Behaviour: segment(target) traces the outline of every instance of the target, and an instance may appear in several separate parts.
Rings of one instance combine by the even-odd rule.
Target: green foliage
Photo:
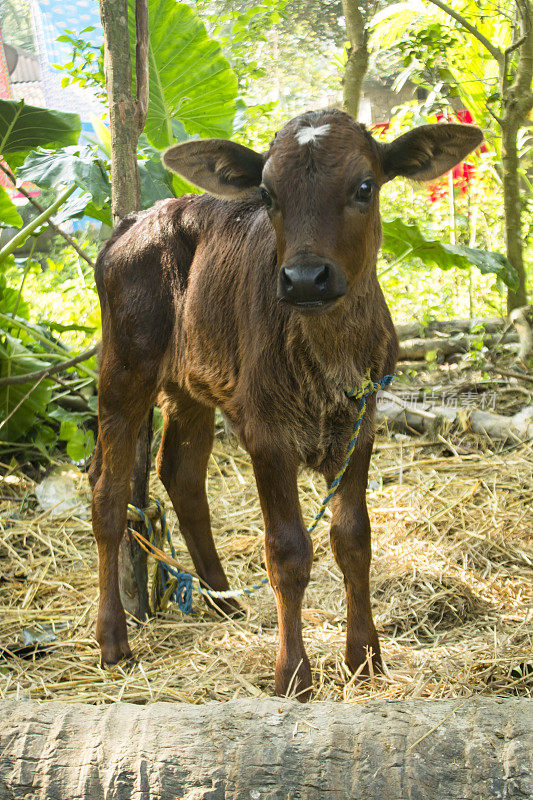
[[[0,430],[0,439],[14,442],[20,440],[35,424],[36,417],[45,410],[51,398],[51,381],[47,380],[37,384],[17,384],[0,387],[0,418],[6,422]],[[7,327],[13,331],[14,327],[7,326],[0,329],[0,377],[16,376],[46,368],[51,363],[33,357],[32,349],[26,346],[21,339],[8,332]]]
[[[78,35],[73,31],[66,29],[64,34],[58,37],[57,41],[72,45],[72,55],[71,60],[65,64],[55,64],[54,67],[67,73],[62,79],[61,84],[63,88],[73,82],[83,88],[91,88],[103,103],[108,99],[105,87],[104,62],[104,50],[103,45],[97,46],[90,43],[90,38],[83,35],[89,34],[94,30],[94,26],[87,26]]]
[[[107,171],[107,165],[86,146],[77,145],[51,151],[38,149],[31,153],[18,171],[18,177],[23,180],[30,180],[43,188],[53,188],[60,184],[69,185],[73,183],[88,193],[97,208],[101,208],[110,201],[111,191],[111,186]]]
[[[58,440],[65,442],[67,455],[75,462],[79,462],[88,458],[94,450],[95,443],[93,430],[83,428],[83,423],[90,419],[91,415],[79,413],[67,412],[63,409],[59,408],[51,415],[56,419],[61,420]]]
[[[390,221],[383,220],[383,249],[392,254],[397,258],[410,259],[414,258],[418,259],[428,266],[435,266],[445,270],[449,270],[455,267],[468,270],[472,265],[476,265],[482,274],[494,274],[508,286],[514,289],[517,285],[518,279],[515,271],[506,258],[502,254],[461,245],[454,245],[426,238],[415,223],[407,224],[398,218]]]
[[[189,135],[199,134],[203,137],[228,137],[232,134],[237,92],[237,80],[227,61],[222,54],[219,44],[208,37],[205,27],[196,14],[187,5],[170,0],[149,0],[149,72],[150,88],[145,133],[150,143],[159,149],[163,149],[175,142],[172,127],[172,119],[179,118]],[[130,0],[130,26],[134,30],[134,3]]]
[[[21,217],[6,191],[1,185],[0,187],[0,226],[5,227],[5,226],[21,228],[23,223],[23,222]]]
[[[32,31],[31,12],[29,0],[3,0],[0,4],[0,25],[3,41],[22,48],[28,52],[35,53],[34,39]]]
[[[189,7],[167,0],[150,0],[150,68],[151,88],[146,130],[139,143],[139,166],[142,208],[147,208],[160,199],[173,196],[189,187],[166,172],[161,162],[161,147],[200,133],[205,136],[229,136],[232,131],[238,82],[216,42],[209,39],[201,22]],[[19,237],[8,244],[0,254],[5,273],[0,281],[0,377],[23,375],[69,359],[73,353],[56,341],[54,333],[84,335],[98,330],[99,318],[92,280],[77,264],[77,274],[65,276],[65,265],[49,259],[46,273],[36,273],[29,259],[22,276],[10,253],[47,217],[41,214],[26,225]],[[80,128],[79,117],[3,101],[0,105],[0,153],[7,154],[18,179],[34,181],[42,190],[56,190],[59,185],[70,189],[52,203],[57,223],[84,214],[111,225],[110,194],[109,136],[107,130],[97,124],[96,142],[81,146],[77,144]],[[87,457],[94,447],[94,434],[91,427],[96,409],[87,399],[87,414],[73,413],[60,405],[65,391],[58,390],[55,379],[0,387],[0,408],[4,421],[1,447],[25,446],[28,440],[42,454],[59,442],[64,444],[68,455],[75,460]],[[76,38],[70,31],[62,39],[73,44],[73,59],[66,67],[72,81],[104,89],[101,51],[82,39],[89,29]],[[62,380],[80,397],[80,388],[87,389],[96,377],[90,366],[83,363],[63,374]],[[22,226],[22,220],[5,192],[0,193],[0,223]],[[30,309],[21,295],[24,283],[34,298]],[[85,319],[79,313],[89,302]],[[29,319],[36,310],[39,318]],[[54,321],[46,322],[47,313]]]
[[[0,379],[37,372],[72,358],[73,352],[55,338],[55,331],[64,334],[83,348],[89,344],[89,337],[99,330],[99,315],[94,305],[94,288],[91,271],[85,276],[77,269],[71,270],[76,259],[70,256],[58,263],[49,262],[49,270],[43,274],[39,264],[28,260],[21,278],[20,264],[11,257],[5,274],[0,274]],[[88,398],[87,413],[81,414],[61,407],[62,397],[70,391],[94,385],[93,363],[85,362],[61,373],[62,386],[58,386],[53,378],[0,386],[0,452],[14,453],[19,450],[34,457],[47,457],[58,441],[63,443],[69,456],[76,461],[88,457],[94,445],[94,407]],[[22,284],[33,299],[30,305],[22,297]],[[42,317],[48,312],[56,319],[49,323]],[[17,290],[8,285],[18,281],[20,285]]]
[[[81,129],[80,117],[76,114],[62,112],[26,105],[22,102],[0,100],[0,153],[9,163],[12,168],[20,165],[28,153],[38,147],[56,148],[77,143]]]

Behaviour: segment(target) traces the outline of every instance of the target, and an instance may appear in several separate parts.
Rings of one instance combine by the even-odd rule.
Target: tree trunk
[[[508,289],[507,302],[508,313],[516,308],[527,304],[526,277],[523,259],[523,246],[521,226],[522,215],[517,138],[520,127],[526,123],[529,113],[533,107],[532,81],[533,75],[533,17],[530,0],[516,0],[518,37],[523,41],[517,48],[518,60],[514,81],[510,83],[507,75],[509,57],[507,53],[499,63],[500,87],[502,98],[502,117],[499,121],[502,131],[502,168],[505,220],[506,254],[509,261],[516,270],[519,282],[516,291]]]
[[[509,312],[516,308],[526,305],[527,301],[526,286],[526,276],[523,258],[523,248],[521,218],[521,201],[519,181],[519,162],[517,146],[518,127],[513,119],[509,120],[504,116],[502,120],[502,148],[503,152],[502,165],[503,192],[504,198],[506,255],[508,260],[514,268],[518,276],[518,286],[516,290],[508,289],[507,296],[507,307]]]
[[[521,800],[533,797],[532,704],[528,699],[469,698],[460,700],[375,702],[350,705],[328,702],[305,705],[283,699],[241,700],[203,705],[159,703],[143,706],[121,703],[104,706],[6,701],[0,702],[0,800],[88,800],[96,797],[111,800],[322,800]]]
[[[115,225],[123,216],[140,209],[140,182],[137,164],[137,145],[139,133],[137,118],[137,105],[132,93],[132,77],[127,0],[101,0],[101,16],[104,33],[105,47],[105,72],[109,103],[111,146],[112,213]]]
[[[137,150],[138,138],[144,126],[148,99],[148,13],[146,0],[136,0],[135,10],[136,22],[136,96],[132,90],[132,69],[127,0],[100,0],[100,4],[105,46],[105,71],[109,102],[111,151],[112,215],[115,224],[124,216],[140,209],[140,181],[137,163]],[[121,544],[119,559],[120,588],[122,601],[126,611],[138,620],[144,620],[149,612],[146,554],[127,530]],[[152,417],[151,412],[143,424],[138,439],[131,500],[134,505],[144,508],[148,500],[152,429]],[[130,523],[145,536],[146,531],[142,523]]]
[[[358,0],[343,0],[342,4],[345,20],[347,37],[350,44],[343,82],[343,109],[357,121],[358,115],[362,85],[368,66],[369,57],[368,50],[368,33],[366,29],[365,20],[359,6]]]

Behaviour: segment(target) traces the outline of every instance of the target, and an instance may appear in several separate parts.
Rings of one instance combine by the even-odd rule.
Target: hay
[[[370,513],[373,530],[372,596],[387,672],[362,685],[348,674],[343,662],[345,611],[343,581],[331,555],[326,517],[314,534],[315,559],[304,611],[304,638],[314,674],[315,698],[357,702],[380,699],[461,697],[476,693],[507,696],[533,693],[530,602],[533,555],[529,547],[533,512],[532,449],[527,444],[491,452],[479,437],[461,435],[460,441],[418,439],[403,443],[379,437],[371,472]],[[37,509],[33,495],[35,482],[4,465],[0,488],[0,647],[4,647],[41,637],[39,658],[0,657],[0,697],[90,702],[180,700],[193,703],[272,694],[277,632],[274,598],[269,587],[247,599],[245,620],[221,620],[195,595],[194,614],[184,617],[174,605],[144,625],[131,627],[130,636],[137,662],[102,670],[94,634],[97,599],[97,558],[89,520],[74,516],[59,519]],[[243,451],[219,432],[209,468],[209,492],[215,538],[232,587],[246,586],[264,575],[261,515],[249,460]],[[325,490],[320,480],[308,472],[300,477],[300,493],[305,519],[312,520]],[[168,512],[179,562],[192,566],[177,529],[175,515]],[[87,476],[76,476],[78,492],[88,505]],[[156,476],[152,477],[152,493],[170,505]]]

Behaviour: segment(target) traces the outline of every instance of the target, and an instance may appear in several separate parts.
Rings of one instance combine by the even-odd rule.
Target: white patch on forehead
[[[296,132],[296,137],[300,145],[304,145],[308,143],[312,142],[328,133],[330,129],[330,124],[326,124],[318,127],[311,127],[311,126],[302,128]]]

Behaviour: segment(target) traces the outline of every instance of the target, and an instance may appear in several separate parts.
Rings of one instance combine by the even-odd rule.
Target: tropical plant
[[[413,2],[400,9],[394,3],[378,22],[382,25],[378,35],[381,43],[402,56],[405,68],[400,80],[411,79],[424,86],[430,94],[425,107],[429,113],[437,106],[451,111],[459,104],[468,109],[475,121],[487,130],[487,136],[498,157],[496,164],[504,203],[505,234],[507,255],[518,276],[518,283],[508,291],[508,309],[527,302],[527,277],[524,265],[524,242],[527,238],[527,204],[530,199],[532,186],[521,156],[531,149],[523,146],[530,141],[530,135],[521,131],[533,106],[533,12],[530,0],[500,0],[488,4],[484,13],[480,13],[479,4],[471,0],[460,4],[441,0],[429,0],[430,8]]]
[[[56,340],[57,323],[32,322],[22,296],[22,288],[33,263],[30,256],[16,285],[20,271],[12,255],[27,238],[54,219],[55,223],[84,214],[111,225],[111,200],[109,132],[105,126],[95,123],[97,133],[94,142],[79,144],[80,122],[77,116],[0,100],[0,152],[9,164],[4,169],[15,181],[32,181],[43,190],[59,191],[53,202],[26,225],[6,192],[0,192],[0,220],[3,225],[20,229],[0,251],[0,407],[3,419],[1,439],[6,445],[30,436],[40,452],[60,440],[66,441],[68,455],[77,460],[90,452],[94,439],[92,430],[85,425],[96,409],[86,401],[84,411],[73,413],[55,402],[54,383],[58,364],[70,362],[72,353]],[[149,68],[152,88],[146,121],[146,132],[140,137],[138,160],[142,207],[149,207],[158,199],[181,193],[189,187],[167,173],[162,165],[160,148],[195,135],[228,136],[232,131],[238,82],[216,43],[209,39],[200,20],[188,6],[168,0],[149,0],[151,35],[149,45]],[[95,373],[86,363],[77,363],[74,370],[67,367],[62,377],[75,393],[96,379]],[[88,62],[92,66],[91,80],[96,86],[103,78],[95,51],[87,45]],[[85,43],[78,37],[75,43],[77,51],[70,68],[74,73],[76,60],[84,51]],[[62,330],[86,331],[86,326],[72,323]],[[167,39],[169,31],[173,32],[170,56]],[[30,376],[27,383],[20,380],[25,375]],[[81,80],[80,73],[72,79]]]

